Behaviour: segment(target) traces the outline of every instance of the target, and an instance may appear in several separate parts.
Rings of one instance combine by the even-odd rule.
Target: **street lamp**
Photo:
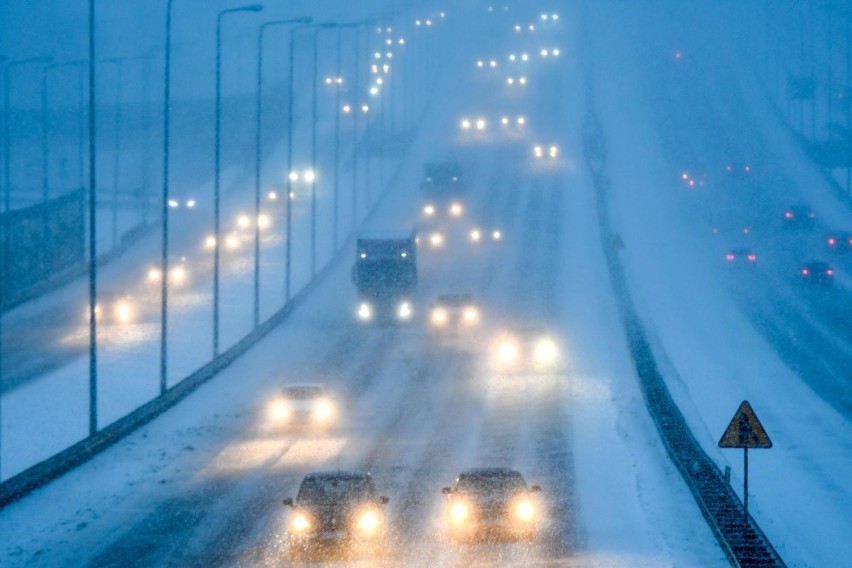
[[[317,168],[317,132],[318,110],[318,98],[317,94],[318,82],[318,43],[319,35],[322,31],[337,28],[337,23],[326,22],[314,25],[313,46],[312,99],[311,158],[311,168],[315,175]],[[316,274],[316,211],[317,207],[316,198],[317,192],[315,183],[313,183],[311,190],[311,274],[313,278]]]
[[[309,17],[267,22],[259,26],[257,52],[257,68],[256,75],[257,79],[256,92],[256,117],[255,140],[256,151],[255,162],[255,218],[259,220],[260,214],[261,157],[262,96],[263,64],[263,41],[267,30],[272,27],[296,24],[307,24],[313,20]],[[260,228],[259,223],[255,223],[254,248],[254,293],[253,322],[255,329],[259,324],[259,297],[260,275]]]
[[[222,20],[226,15],[243,12],[260,12],[264,7],[260,4],[252,4],[220,11],[217,16],[216,41],[216,85],[215,108],[215,146],[214,167],[215,171],[214,192],[214,232],[216,240],[214,247],[214,287],[213,310],[213,356],[217,358],[219,351],[219,303],[220,271],[220,244],[221,240],[220,227],[220,169],[221,147],[220,141],[221,127],[221,36]]]
[[[295,27],[290,30],[289,47],[288,78],[288,84],[289,90],[288,99],[287,154],[287,172],[293,172],[292,161],[293,121],[294,79],[295,55],[295,43],[296,35],[299,31],[308,29],[333,27],[335,24],[325,23],[310,25],[303,25]],[[286,260],[285,273],[285,303],[290,302],[291,293],[292,223],[292,199],[288,198],[286,204],[286,232],[285,255]],[[292,195],[292,175],[287,176],[287,196]],[[314,70],[314,96],[316,96],[316,70]],[[315,199],[315,192],[312,191],[312,199]]]

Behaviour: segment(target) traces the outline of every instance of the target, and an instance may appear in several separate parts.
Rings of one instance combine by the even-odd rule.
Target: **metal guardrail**
[[[663,378],[632,301],[623,268],[618,257],[620,238],[612,228],[608,205],[608,198],[611,187],[606,171],[606,150],[605,135],[592,106],[592,95],[590,87],[587,98],[589,107],[582,134],[585,159],[594,182],[601,237],[609,273],[617,299],[620,314],[633,361],[645,401],[669,457],[678,469],[696,501],[703,515],[733,567],[784,567],[784,562],[754,519],[750,515],[744,523],[744,506],[716,465],[704,451],[691,432],[687,423],[673,399]]]

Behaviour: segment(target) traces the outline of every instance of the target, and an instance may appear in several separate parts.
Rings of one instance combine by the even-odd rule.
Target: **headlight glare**
[[[311,524],[307,516],[301,513],[297,513],[292,517],[291,522],[291,528],[296,532],[305,532],[311,528]]]

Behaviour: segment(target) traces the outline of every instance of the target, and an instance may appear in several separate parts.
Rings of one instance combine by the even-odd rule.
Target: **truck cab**
[[[358,319],[363,322],[408,322],[413,316],[413,297],[417,284],[416,233],[412,232],[380,233],[364,234],[357,239],[356,248],[356,257],[352,272],[352,278],[357,290],[359,298],[357,312]]]

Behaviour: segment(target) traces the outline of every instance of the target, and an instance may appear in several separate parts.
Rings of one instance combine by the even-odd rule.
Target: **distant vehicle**
[[[358,319],[365,322],[373,321],[384,322],[396,321],[401,322],[409,321],[413,316],[413,298],[418,279],[416,254],[417,238],[415,232],[405,233],[367,234],[357,238],[356,251],[356,261],[352,271],[352,278],[359,296]]]
[[[421,184],[421,190],[427,199],[432,199],[449,200],[458,196],[465,191],[465,186],[461,166],[458,162],[452,161],[444,161],[442,162],[432,162],[424,165],[424,178]]]
[[[841,252],[846,252],[852,250],[852,232],[844,231],[834,231],[827,236],[825,240],[826,246],[831,250]]]
[[[728,251],[725,256],[726,262],[733,264],[754,264],[757,260],[757,255],[753,250],[746,248],[733,248]]]
[[[533,149],[533,156],[538,160],[556,160],[559,156],[559,147],[556,145],[535,145]]]
[[[324,385],[317,383],[306,383],[304,384],[293,384],[283,387],[277,396],[271,402],[268,410],[270,423],[275,427],[289,430],[308,429],[325,429],[333,426],[337,419],[338,412],[337,405]]]
[[[790,228],[811,229],[815,225],[816,214],[808,205],[792,205],[784,212],[783,219],[785,226]]]
[[[107,325],[126,324],[134,322],[139,317],[139,312],[138,307],[131,296],[123,291],[106,290],[98,292],[95,307],[95,317],[98,322]],[[87,307],[84,314],[85,321],[88,321],[89,315],[89,311]],[[87,301],[86,306],[89,305]]]
[[[515,327],[505,332],[498,337],[493,347],[493,355],[494,365],[497,370],[510,373],[527,372],[546,372],[555,370],[560,361],[559,348],[555,339],[543,329],[539,327]]]
[[[730,179],[739,180],[745,179],[752,171],[751,165],[743,162],[732,162],[726,166],[726,172]]]
[[[834,270],[827,262],[815,260],[806,263],[800,270],[800,276],[804,281],[816,284],[825,285],[829,285],[833,284],[834,274]]]
[[[706,165],[698,163],[683,169],[680,174],[681,182],[690,189],[705,186],[707,182],[707,170]]]
[[[198,204],[197,198],[190,196],[171,196],[168,201],[168,205],[170,209],[179,211],[183,210],[187,211],[194,210]]]
[[[305,476],[295,499],[289,498],[283,500],[283,504],[293,508],[293,512],[289,519],[287,539],[290,558],[297,559],[324,548],[335,547],[345,547],[353,551],[376,554],[381,550],[386,533],[386,523],[383,507],[389,500],[384,496],[379,496],[369,473],[361,471],[331,471],[311,473]]]
[[[447,503],[448,529],[450,539],[459,542],[470,542],[482,539],[507,540],[536,540],[541,506],[533,494],[540,492],[540,487],[535,485],[529,487],[520,472],[506,468],[479,468],[462,472],[451,487],[444,487],[441,492],[448,496]]]
[[[169,284],[173,286],[179,286],[185,284],[189,276],[187,266],[187,262],[186,257],[173,257],[168,260],[168,274]],[[147,281],[152,284],[157,284],[161,282],[162,278],[162,268],[160,264],[156,264],[149,267],[147,274]]]
[[[479,306],[474,300],[472,295],[468,293],[441,294],[432,304],[430,310],[430,320],[432,328],[437,331],[456,331],[474,327],[479,324],[481,315]]]
[[[498,243],[503,241],[503,234],[502,230],[496,228],[488,229],[482,229],[478,227],[473,227],[468,234],[471,243],[485,243],[489,242]]]

